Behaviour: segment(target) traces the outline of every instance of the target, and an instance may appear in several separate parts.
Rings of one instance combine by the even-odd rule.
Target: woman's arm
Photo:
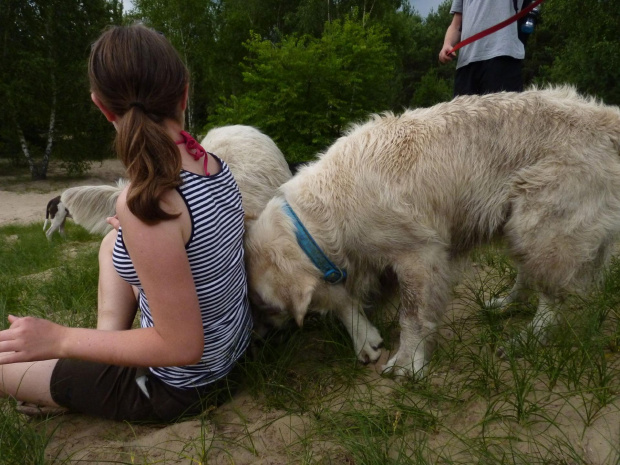
[[[184,211],[179,218],[151,225],[144,223],[131,214],[126,207],[119,208],[118,215],[123,228],[123,238],[148,299],[154,323],[154,328],[135,329],[124,331],[102,331],[91,329],[64,327],[42,319],[9,317],[11,328],[0,332],[0,364],[58,358],[73,358],[129,366],[179,366],[199,362],[205,342],[197,295],[185,249],[188,219],[186,209],[177,192],[171,191],[164,203],[173,211]]]

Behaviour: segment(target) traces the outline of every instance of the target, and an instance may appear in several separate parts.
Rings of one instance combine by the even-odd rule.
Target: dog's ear
[[[292,309],[293,315],[292,315],[296,322],[299,327],[303,326],[304,319],[310,305],[314,291],[314,285],[304,283],[301,287],[299,294],[293,299],[293,307]]]
[[[244,216],[244,222],[246,223],[246,227],[248,227],[255,222],[258,217],[254,214],[245,213]]]

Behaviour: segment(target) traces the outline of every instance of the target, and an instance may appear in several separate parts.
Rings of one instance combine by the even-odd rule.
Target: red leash
[[[495,32],[520,19],[544,1],[545,0],[536,0],[524,9],[507,19],[466,39],[456,44],[447,55],[450,55],[462,47],[480,39]]]

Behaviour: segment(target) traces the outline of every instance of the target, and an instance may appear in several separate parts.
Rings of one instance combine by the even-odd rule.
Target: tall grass
[[[243,365],[243,393],[252,397],[253,410],[232,401],[218,408],[209,408],[194,421],[195,437],[165,441],[155,447],[126,446],[90,453],[99,460],[122,463],[268,463],[273,453],[275,463],[326,464],[620,464],[620,262],[614,259],[604,281],[588,295],[569,298],[560,310],[562,318],[545,346],[523,330],[538,305],[534,295],[529,302],[500,311],[485,307],[487,299],[505,294],[511,287],[516,272],[509,261],[492,247],[476,250],[463,282],[454,290],[454,301],[438,331],[435,352],[423,379],[393,379],[357,362],[349,336],[337,320],[329,315],[308,317],[303,328],[288,327],[254,347]],[[67,325],[94,326],[96,321],[97,251],[100,239],[69,223],[66,240],[56,238],[48,244],[39,225],[0,227],[0,328],[5,328],[7,314],[42,316]],[[64,453],[62,444],[49,447],[61,423],[44,418],[28,419],[16,413],[13,402],[0,401],[0,463],[73,463],[73,452]],[[396,350],[398,342],[398,303],[373,311],[370,317],[384,336],[387,352]],[[496,356],[498,347],[510,347],[505,358]],[[139,435],[129,426],[120,426],[130,436]]]
[[[0,404],[0,463],[8,465],[20,465],[31,464],[42,465],[46,463],[45,449],[48,443],[50,436],[37,432],[37,422],[29,423],[23,417],[16,412],[14,408],[14,402],[5,401]]]
[[[8,314],[23,316],[27,315],[48,318],[64,324],[91,327],[96,320],[97,276],[97,244],[98,238],[89,234],[81,228],[68,224],[67,233],[71,240],[62,240],[56,237],[50,242],[46,240],[39,223],[26,226],[7,226],[0,228],[0,330],[8,327]],[[15,401],[0,400],[0,464],[47,464],[46,449],[53,432],[44,426],[45,417],[29,420],[15,410]]]

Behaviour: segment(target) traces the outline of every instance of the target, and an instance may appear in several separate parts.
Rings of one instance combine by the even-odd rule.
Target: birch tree
[[[28,164],[33,181],[46,178],[49,164],[59,139],[71,140],[80,135],[80,127],[71,123],[88,119],[88,114],[77,99],[88,99],[88,87],[86,73],[86,65],[90,44],[108,22],[121,21],[122,7],[118,0],[4,0],[0,21],[2,33],[0,48],[0,93],[3,103],[0,109],[1,138],[16,143]]]

